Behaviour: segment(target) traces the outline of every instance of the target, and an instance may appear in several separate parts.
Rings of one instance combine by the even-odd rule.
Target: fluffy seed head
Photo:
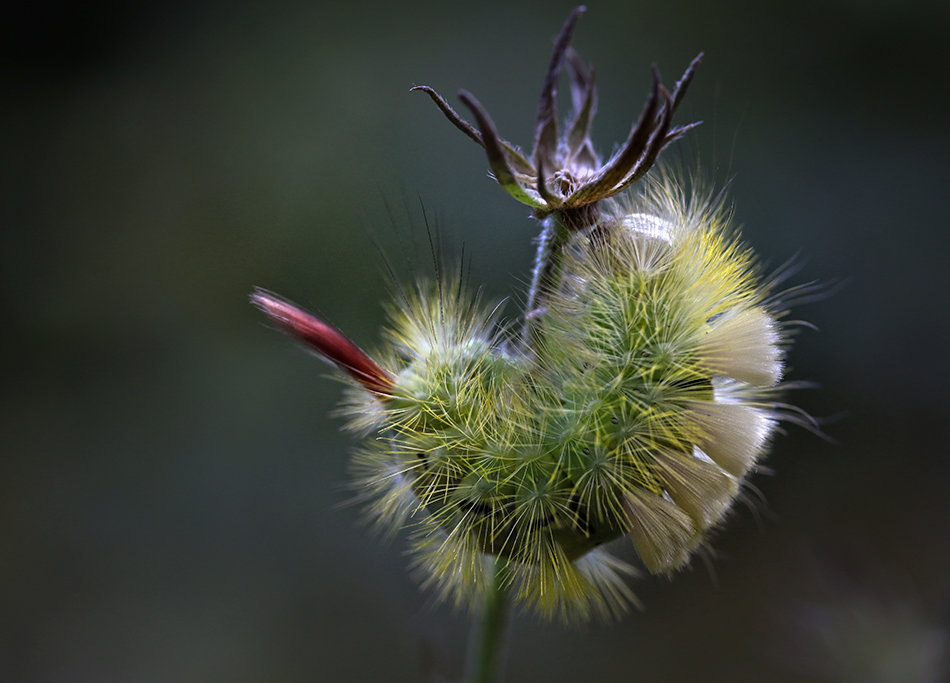
[[[496,311],[455,281],[436,281],[403,291],[390,308],[383,346],[374,359],[318,319],[269,294],[257,292],[252,299],[272,320],[334,362],[352,382],[345,409],[350,428],[369,437],[353,460],[357,491],[375,525],[389,533],[408,528],[415,566],[443,597],[462,605],[479,602],[499,569],[514,600],[541,614],[570,620],[616,615],[636,601],[625,580],[635,569],[611,555],[605,545],[626,536],[648,572],[669,573],[683,566],[723,520],[747,476],[767,447],[780,415],[775,389],[782,377],[785,333],[748,250],[739,240],[723,206],[699,194],[688,195],[670,174],[649,178],[624,198],[614,196],[644,176],[661,149],[689,128],[671,128],[671,117],[694,72],[698,57],[670,94],[655,75],[650,99],[624,146],[602,165],[587,135],[596,100],[591,73],[568,47],[580,8],[571,15],[557,40],[539,106],[534,148],[530,160],[498,136],[489,117],[471,95],[462,95],[480,125],[468,125],[432,88],[422,87],[455,125],[485,148],[496,180],[514,197],[532,206],[543,227],[522,334],[513,336],[497,324]],[[564,136],[558,137],[555,104],[558,69],[566,59],[570,70],[575,111]]]
[[[603,544],[627,535],[648,571],[666,573],[680,568],[726,514],[744,479],[764,450],[778,420],[772,397],[782,371],[782,327],[764,300],[751,255],[736,239],[725,211],[710,202],[686,201],[669,176],[655,181],[594,230],[576,234],[566,248],[566,279],[547,305],[541,343],[529,354],[494,329],[490,310],[452,283],[424,285],[393,309],[381,361],[394,382],[384,403],[361,389],[354,392],[348,412],[364,429],[367,414],[374,414],[373,439],[356,457],[358,487],[368,498],[370,516],[387,528],[409,527],[417,565],[446,596],[461,604],[475,599],[492,574],[485,557],[505,558],[510,589],[519,601],[541,613],[570,619],[619,611],[633,600],[623,580],[633,570],[609,555]]]

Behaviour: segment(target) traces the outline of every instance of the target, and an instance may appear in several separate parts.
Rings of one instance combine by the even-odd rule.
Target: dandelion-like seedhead
[[[648,104],[624,147],[601,167],[587,134],[595,103],[592,76],[568,46],[580,9],[571,14],[556,44],[542,95],[532,161],[499,136],[474,97],[462,96],[478,119],[479,130],[466,123],[431,88],[423,87],[455,124],[485,148],[496,180],[513,196],[534,206],[543,228],[523,332],[498,324],[497,309],[455,281],[423,282],[412,290],[398,289],[380,351],[371,357],[324,323],[269,293],[257,291],[252,300],[273,320],[330,359],[352,380],[344,410],[350,428],[368,437],[353,461],[357,491],[375,525],[389,533],[408,528],[415,566],[441,595],[461,606],[479,602],[498,575],[515,601],[541,614],[572,620],[617,615],[636,601],[626,582],[635,568],[611,555],[604,545],[623,536],[630,538],[644,567],[655,574],[679,570],[723,520],[746,478],[766,449],[782,412],[776,398],[787,335],[750,251],[740,242],[720,201],[687,191],[670,173],[651,176],[621,197],[612,198],[646,173],[662,147],[685,130],[671,127],[671,117],[695,67],[695,61],[670,95],[656,77]],[[576,111],[566,135],[558,140],[553,101],[560,63],[568,59]]]

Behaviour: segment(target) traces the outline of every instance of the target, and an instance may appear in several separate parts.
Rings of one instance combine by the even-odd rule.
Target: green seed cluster
[[[729,509],[743,478],[763,450],[777,420],[771,394],[781,374],[781,334],[773,312],[767,310],[750,256],[730,233],[725,212],[702,201],[686,201],[661,180],[631,204],[569,241],[563,259],[564,276],[526,344],[499,332],[490,310],[451,282],[423,285],[392,308],[387,367],[396,378],[392,394],[381,409],[377,400],[354,392],[351,413],[363,428],[371,414],[374,439],[355,459],[359,489],[371,501],[370,512],[384,527],[410,529],[418,564],[428,579],[456,602],[475,601],[491,576],[493,560],[503,558],[512,594],[526,606],[570,619],[618,612],[635,600],[622,578],[633,569],[608,554],[603,544],[629,535],[645,568],[655,573],[679,569]]]

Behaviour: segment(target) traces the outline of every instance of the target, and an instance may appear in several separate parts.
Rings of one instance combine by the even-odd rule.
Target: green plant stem
[[[508,612],[508,603],[505,578],[506,574],[506,561],[497,557],[491,586],[485,597],[478,623],[475,624],[470,642],[465,683],[490,683],[494,680],[500,668],[500,661],[505,638]]]
[[[540,321],[547,307],[551,294],[559,288],[562,274],[563,249],[569,238],[570,231],[555,212],[542,219],[543,230],[538,239],[538,245],[525,315],[525,339],[529,346],[534,346],[540,338]]]

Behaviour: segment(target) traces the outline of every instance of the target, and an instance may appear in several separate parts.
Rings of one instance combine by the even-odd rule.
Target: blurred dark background
[[[5,324],[0,449],[0,681],[433,681],[460,674],[468,618],[433,604],[409,576],[402,540],[386,545],[369,535],[346,500],[348,439],[329,416],[340,392],[323,365],[265,326],[246,300],[252,286],[266,286],[320,312],[365,346],[375,343],[387,287],[376,242],[405,277],[432,270],[421,205],[450,254],[464,247],[473,280],[495,298],[521,293],[532,254],[529,214],[487,180],[484,155],[409,86],[427,82],[450,96],[460,86],[476,92],[508,139],[530,146],[531,121],[551,42],[572,3],[395,3],[51,3],[7,6],[0,23],[3,77],[0,266]],[[792,378],[820,384],[790,399],[825,422],[828,441],[793,426],[779,439],[749,498],[716,540],[712,573],[701,561],[673,580],[643,578],[635,587],[646,608],[617,623],[572,630],[518,616],[508,650],[508,681],[940,681],[950,672],[950,513],[947,411],[947,185],[950,156],[946,50],[950,5],[936,1],[674,2],[590,2],[574,43],[597,71],[601,97],[595,137],[603,153],[625,135],[647,92],[652,61],[671,83],[700,48],[708,55],[677,120],[706,122],[667,157],[730,187],[746,237],[772,267],[797,256],[796,282],[842,283],[829,297],[794,311],[820,329],[801,333],[791,356]]]

